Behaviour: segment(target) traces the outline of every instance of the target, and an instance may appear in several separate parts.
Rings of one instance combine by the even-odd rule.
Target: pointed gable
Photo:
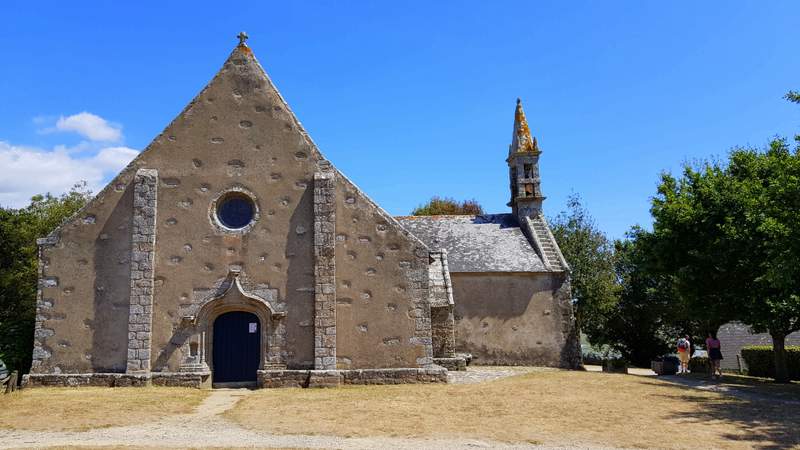
[[[323,170],[334,173],[336,220],[336,273],[346,280],[335,295],[344,299],[336,305],[344,309],[337,320],[343,329],[336,339],[348,367],[418,367],[430,364],[430,346],[424,339],[426,322],[406,313],[411,309],[423,315],[423,299],[427,299],[427,273],[428,249],[327,162],[319,151],[246,44],[240,43],[231,53],[217,74],[168,126],[127,167],[83,209],[48,238],[42,254],[50,262],[42,277],[59,278],[58,285],[42,289],[59,320],[42,323],[57,336],[71,335],[72,346],[55,351],[55,337],[36,341],[42,355],[58,354],[50,365],[65,371],[120,371],[125,367],[131,284],[131,219],[135,202],[132,181],[139,168],[157,172],[157,190],[152,328],[152,370],[176,371],[180,365],[187,337],[179,335],[180,318],[235,270],[254,292],[263,292],[273,310],[286,314],[278,339],[286,348],[273,357],[293,368],[314,368],[315,230],[314,193],[315,174]],[[231,192],[253,201],[254,220],[241,230],[226,229],[215,217],[217,205]],[[369,319],[379,322],[368,334],[358,332],[355,325]],[[385,352],[373,352],[388,341]]]

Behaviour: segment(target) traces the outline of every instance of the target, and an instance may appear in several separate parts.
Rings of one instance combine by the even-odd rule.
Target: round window
[[[252,222],[255,215],[255,206],[251,198],[241,193],[231,193],[226,195],[218,201],[216,213],[219,222],[224,226],[231,229],[240,229],[244,228]]]

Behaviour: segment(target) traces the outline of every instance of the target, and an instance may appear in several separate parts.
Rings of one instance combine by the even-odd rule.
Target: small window
[[[230,229],[240,229],[244,228],[252,222],[255,214],[255,206],[251,198],[241,193],[231,193],[226,195],[218,201],[216,214],[219,221],[222,225]]]
[[[533,184],[527,183],[525,184],[524,185],[525,193],[525,197],[532,197],[533,195]]]
[[[524,164],[524,177],[530,179],[528,178],[533,178],[533,165],[531,164]]]

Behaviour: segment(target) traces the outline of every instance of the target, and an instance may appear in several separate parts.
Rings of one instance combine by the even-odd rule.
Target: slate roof
[[[433,250],[443,248],[447,250],[449,267],[450,272],[548,272],[542,260],[523,233],[516,218],[511,214],[493,214],[489,215],[402,216],[396,218],[406,229],[421,240]]]

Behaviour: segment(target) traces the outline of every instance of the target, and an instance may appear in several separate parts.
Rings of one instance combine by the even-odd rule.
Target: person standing
[[[721,344],[714,332],[710,332],[705,342],[707,348],[710,365],[710,376],[713,380],[717,375],[721,378],[722,374],[720,366],[723,358],[721,351]]]
[[[678,339],[677,344],[677,351],[680,361],[680,365],[679,374],[684,374],[688,373],[688,365],[690,360],[691,354],[691,345],[688,334]]]

